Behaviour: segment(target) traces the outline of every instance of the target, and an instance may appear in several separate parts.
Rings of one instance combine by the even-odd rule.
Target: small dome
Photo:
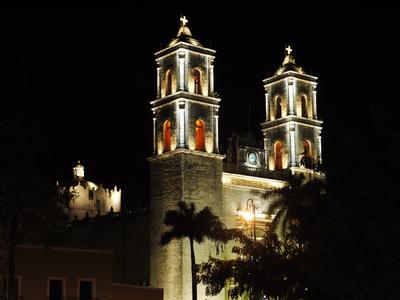
[[[183,36],[192,37],[192,35],[190,29],[186,26],[181,26],[178,32],[177,37]]]
[[[188,21],[185,16],[184,16],[180,18],[181,24],[177,34],[177,37],[170,42],[169,45],[170,47],[180,42],[183,42],[191,44],[197,46],[201,46],[200,42],[192,37],[192,34],[189,28],[186,24],[188,23]]]
[[[305,73],[301,67],[296,64],[294,57],[291,53],[293,51],[289,44],[289,46],[285,48],[285,50],[286,54],[283,62],[281,67],[274,73],[277,75],[279,75],[286,72],[291,71],[297,72],[302,74],[306,74]]]

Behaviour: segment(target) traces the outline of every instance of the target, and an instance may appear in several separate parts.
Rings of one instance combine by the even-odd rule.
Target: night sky
[[[86,178],[110,186],[116,184],[123,189],[123,199],[130,208],[137,202],[148,203],[148,163],[145,158],[152,154],[152,116],[149,102],[156,97],[156,68],[154,53],[166,45],[178,32],[180,14],[186,15],[193,36],[205,46],[217,50],[215,62],[215,88],[222,98],[220,113],[220,141],[223,154],[229,132],[251,130],[261,139],[260,123],[264,121],[264,93],[262,80],[273,73],[283,61],[285,44],[291,44],[296,62],[310,74],[318,77],[318,115],[323,121],[323,153],[326,164],[333,169],[340,158],[337,150],[348,130],[370,120],[371,112],[380,111],[383,102],[396,104],[391,95],[394,90],[387,80],[387,68],[395,63],[398,51],[392,48],[397,37],[393,34],[395,28],[390,7],[364,7],[355,4],[329,5],[304,4],[286,5],[267,4],[261,5],[217,5],[204,3],[196,6],[166,5],[99,4],[94,7],[77,7],[3,8],[0,12],[0,66],[1,82],[0,101],[28,101],[31,105],[31,113],[39,117],[47,141],[49,160],[44,168],[54,171],[60,180],[72,176],[72,168],[79,158],[86,168]]]

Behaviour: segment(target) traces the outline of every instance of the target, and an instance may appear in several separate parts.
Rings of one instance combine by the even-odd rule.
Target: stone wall
[[[191,276],[189,243],[187,239],[175,241],[166,246],[160,246],[159,242],[162,234],[167,228],[163,225],[163,219],[167,210],[176,210],[178,201],[194,202],[199,210],[206,206],[210,206],[215,214],[222,216],[222,183],[221,179],[222,171],[222,156],[203,152],[181,149],[150,159],[151,197],[151,235],[150,239],[151,259],[151,266],[150,270],[152,286],[164,288],[164,300],[186,300],[191,298]],[[207,242],[195,245],[196,257],[196,264],[207,260],[210,254],[216,252],[213,243]],[[205,298],[205,288],[199,284],[198,289],[199,300]],[[219,299],[219,297],[207,297],[207,299]]]

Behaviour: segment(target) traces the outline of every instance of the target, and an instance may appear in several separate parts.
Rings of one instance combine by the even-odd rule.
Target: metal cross
[[[186,24],[187,22],[188,24],[188,21],[185,16],[182,17],[180,17],[181,25],[181,26],[185,26]]]
[[[294,49],[291,49],[290,45],[284,49],[287,51],[287,55],[290,55],[293,50]]]

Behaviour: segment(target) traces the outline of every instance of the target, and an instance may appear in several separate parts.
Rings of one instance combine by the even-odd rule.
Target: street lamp
[[[247,201],[247,209],[251,208],[252,209],[253,217],[253,235],[255,242],[256,240],[256,214],[254,200],[251,198],[250,197]]]

